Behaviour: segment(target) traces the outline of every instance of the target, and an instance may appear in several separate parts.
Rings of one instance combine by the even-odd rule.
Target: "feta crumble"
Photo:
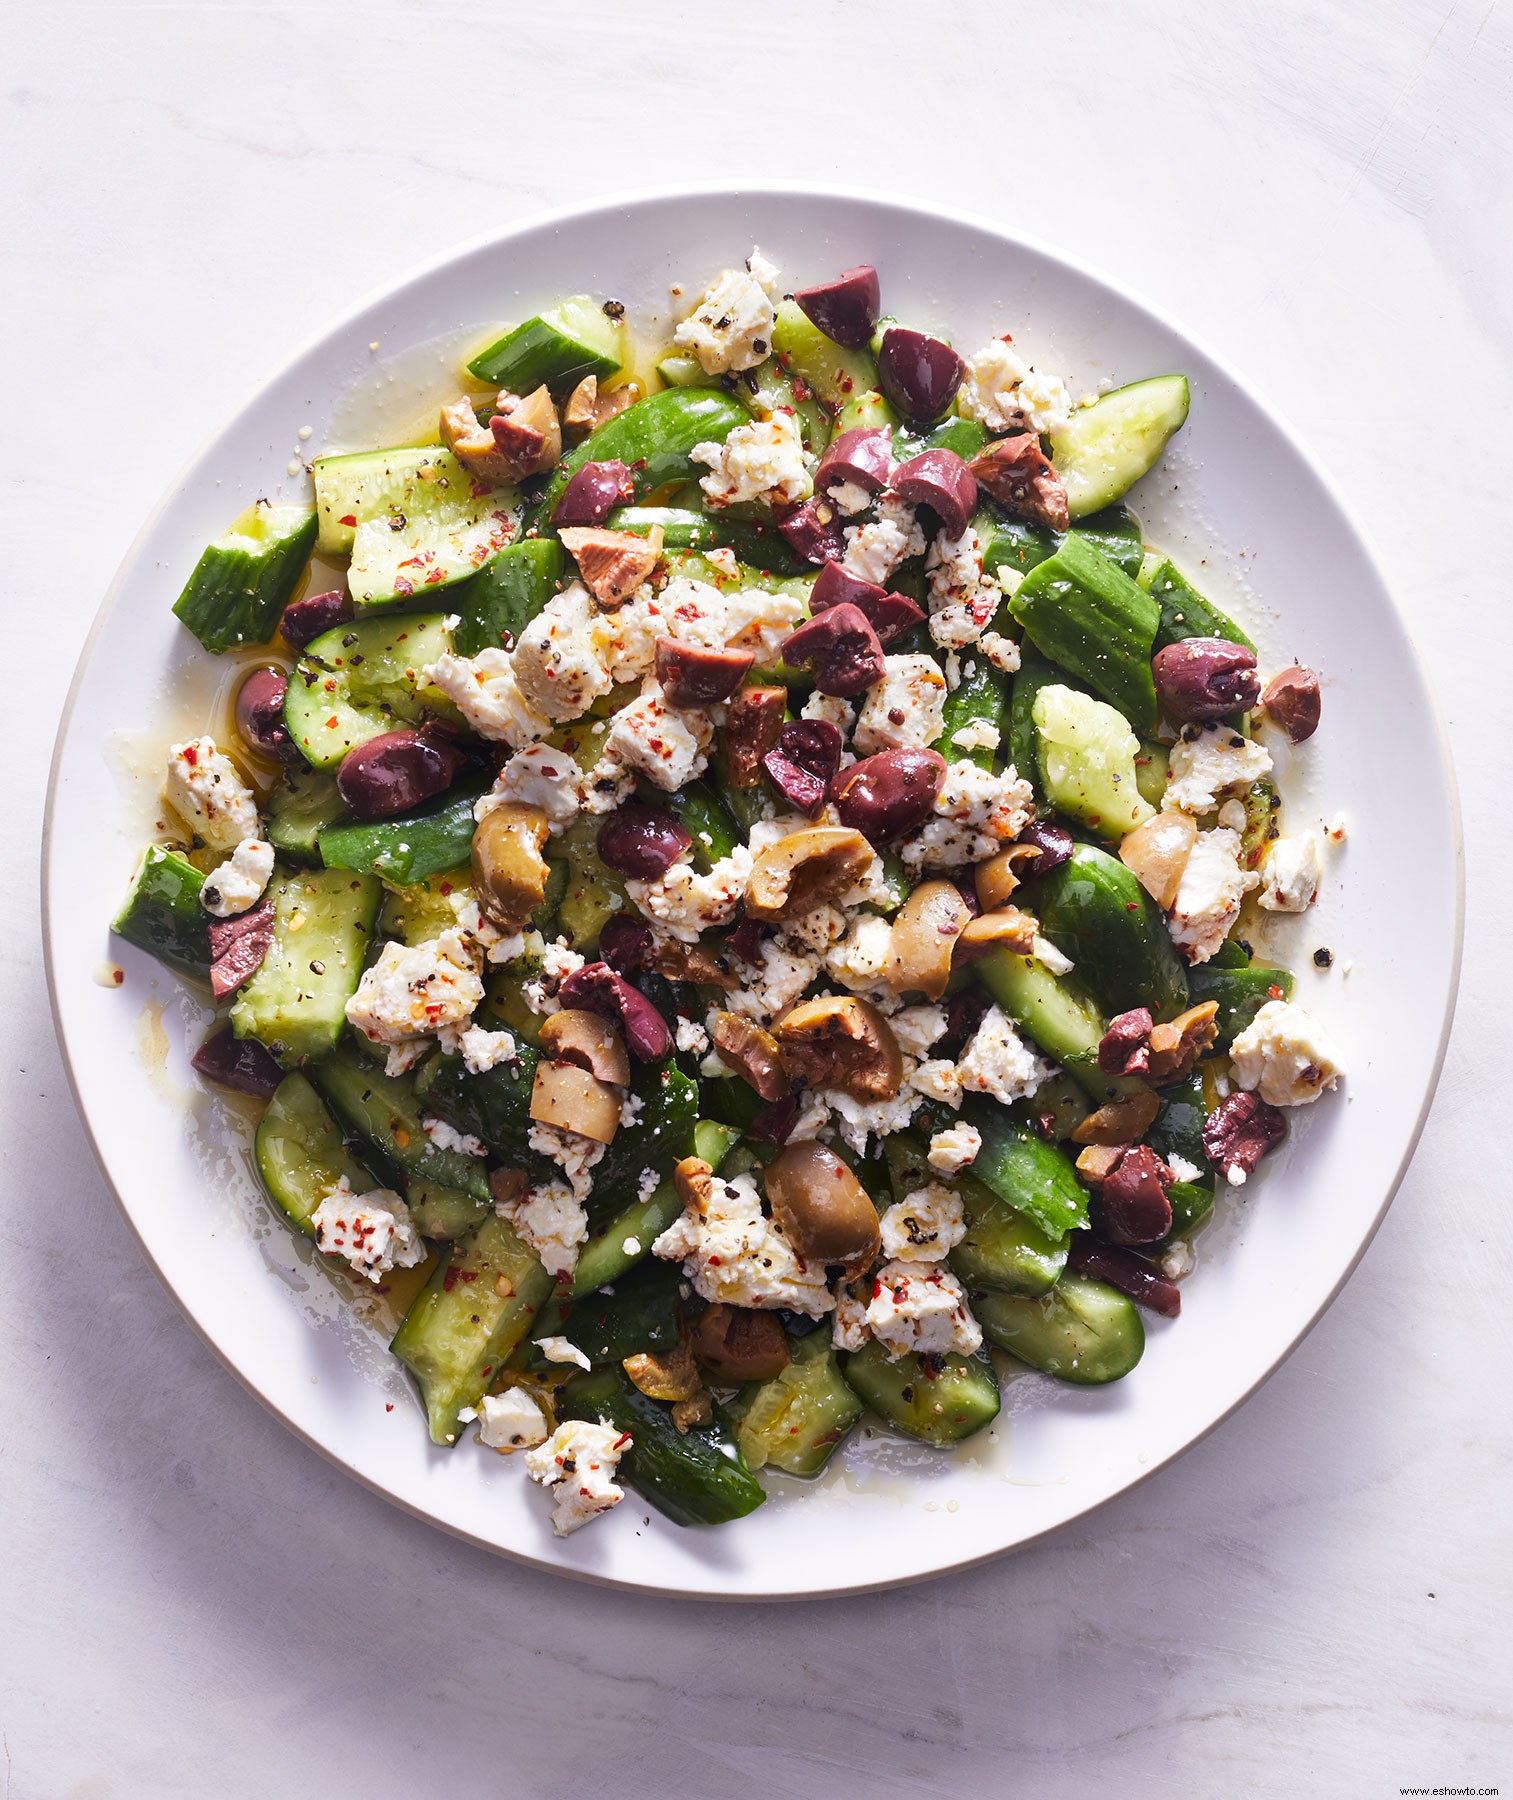
[[[1310,1104],[1346,1076],[1343,1059],[1322,1025],[1296,1002],[1272,1000],[1261,1007],[1250,1025],[1234,1039],[1230,1053],[1230,1074],[1237,1087],[1258,1093],[1262,1100],[1279,1107]]]
[[[714,729],[706,709],[680,713],[666,704],[661,687],[653,677],[646,680],[638,698],[612,716],[599,768],[621,769],[638,773],[666,792],[677,792],[704,769]]]
[[[874,1278],[865,1317],[873,1335],[883,1344],[891,1360],[907,1353],[939,1355],[973,1353],[982,1346],[982,1331],[968,1309],[962,1285],[950,1271],[932,1262],[895,1260],[885,1263]]]
[[[624,1498],[624,1490],[613,1481],[621,1454],[633,1443],[631,1437],[606,1424],[572,1421],[560,1425],[544,1442],[526,1452],[525,1463],[528,1478],[550,1489],[554,1500],[552,1523],[558,1536],[567,1536]]]
[[[587,1355],[563,1335],[552,1335],[533,1340],[534,1347],[540,1350],[546,1360],[556,1364],[577,1365],[587,1372],[593,1366]]]
[[[1259,874],[1240,868],[1241,839],[1235,832],[1221,827],[1199,832],[1188,856],[1168,919],[1170,935],[1191,964],[1201,964],[1217,953],[1239,914],[1246,893],[1259,884]]]
[[[882,1254],[891,1259],[912,1262],[934,1262],[942,1260],[965,1236],[966,1227],[961,1197],[943,1184],[930,1183],[887,1208],[880,1220]]]
[[[1322,875],[1322,864],[1317,837],[1310,831],[1293,836],[1283,836],[1272,841],[1266,851],[1261,866],[1261,885],[1257,897],[1258,904],[1266,910],[1293,913],[1304,912],[1315,900]]]
[[[488,646],[470,660],[447,651],[423,672],[427,681],[454,703],[467,725],[481,737],[520,748],[550,735],[553,721],[529,702],[518,683],[509,653]]]
[[[777,1224],[764,1216],[760,1194],[753,1176],[744,1173],[729,1181],[711,1178],[706,1196],[696,1199],[651,1245],[654,1256],[679,1262],[698,1294],[711,1302],[768,1309],[780,1307],[818,1318],[834,1307],[822,1267],[808,1265],[798,1258]]]
[[[700,486],[711,506],[720,507],[746,503],[795,504],[810,496],[812,485],[796,417],[790,410],[782,407],[767,418],[736,427],[722,443],[700,442],[691,449],[690,458],[708,467],[711,473],[701,478]]]
[[[245,840],[257,838],[260,831],[256,798],[229,759],[208,735],[171,747],[163,791],[165,801],[210,849],[229,853]]]
[[[963,1123],[950,1126],[934,1133],[930,1141],[927,1160],[931,1168],[948,1176],[958,1174],[974,1161],[982,1146],[982,1136],[977,1128]]]
[[[889,492],[880,499],[875,519],[844,529],[845,548],[843,567],[868,581],[883,586],[899,564],[909,558],[924,555],[926,547],[925,536],[912,508]]]
[[[931,543],[926,562],[931,635],[935,642],[945,648],[960,648],[978,640],[998,609],[1003,594],[995,582],[983,574],[982,542],[970,525],[954,538],[941,531]]]
[[[342,1257],[354,1271],[376,1284],[394,1267],[414,1267],[425,1259],[426,1249],[413,1224],[405,1201],[390,1189],[376,1189],[358,1196],[344,1174],[325,1194],[309,1218],[317,1248],[322,1254]]]
[[[578,1250],[587,1237],[587,1220],[583,1205],[567,1181],[552,1180],[530,1187],[522,1199],[497,1204],[496,1208],[554,1277],[570,1275],[576,1265]]]
[[[486,1146],[474,1135],[459,1131],[446,1121],[436,1116],[422,1116],[421,1123],[423,1131],[432,1146],[439,1151],[451,1151],[475,1158],[484,1158],[487,1154]]]
[[[933,658],[923,653],[885,655],[883,678],[866,692],[852,741],[862,755],[898,746],[929,747],[941,736],[947,688],[945,676]]]
[[[1238,788],[1248,788],[1272,769],[1272,757],[1264,746],[1245,738],[1225,724],[1186,727],[1169,753],[1169,778],[1162,800],[1163,811],[1181,810],[1200,816],[1216,809],[1220,795]]]
[[[228,859],[216,867],[205,879],[200,891],[200,901],[205,910],[217,918],[230,918],[246,911],[260,899],[272,876],[275,858],[272,844],[254,836],[239,843]]]
[[[1033,791],[1027,782],[1020,780],[1012,764],[999,774],[987,771],[964,759],[948,765],[930,818],[899,846],[906,868],[950,868],[987,859],[1016,837],[1033,818]]]
[[[625,884],[627,895],[646,918],[683,942],[695,942],[704,930],[719,928],[730,923],[745,893],[753,865],[752,851],[740,844],[728,856],[720,859],[706,872],[700,872],[689,858],[681,858],[654,880],[628,879]]]
[[[386,943],[378,959],[364,973],[344,1012],[349,1023],[372,1043],[399,1045],[437,1032],[445,1027],[463,1028],[483,997],[483,985],[478,975],[471,950],[459,930],[450,928],[433,940],[411,947],[395,942]]]
[[[1070,421],[1074,403],[1061,377],[1038,374],[1005,337],[994,340],[968,360],[957,400],[963,413],[997,432],[1028,430],[1043,436],[1059,431]]]
[[[1031,1096],[1052,1072],[1052,1066],[1038,1055],[1021,1038],[1002,1009],[995,1005],[988,1009],[958,1065],[962,1087],[968,1091],[984,1093],[1006,1105]]]
[[[484,1446],[506,1454],[521,1449],[528,1449],[544,1442],[548,1435],[547,1419],[540,1405],[523,1388],[513,1387],[501,1394],[483,1396],[478,1407],[479,1424],[478,1441]]]
[[[693,351],[705,373],[711,375],[754,368],[770,354],[775,317],[773,301],[757,271],[771,280],[772,265],[753,251],[754,269],[726,269],[711,286],[695,312],[677,326],[672,338],[677,347]]]
[[[502,766],[491,789],[474,804],[474,818],[480,822],[499,807],[510,804],[533,806],[545,813],[550,833],[558,836],[576,818],[583,801],[582,773],[568,752],[543,744],[533,744],[516,752]]]

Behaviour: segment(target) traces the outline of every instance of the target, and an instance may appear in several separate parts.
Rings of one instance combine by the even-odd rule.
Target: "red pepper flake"
[[[392,1412],[394,1409],[394,1403],[385,1403],[385,1412]]]
[[[1277,985],[1273,984],[1268,987],[1267,992],[1269,997],[1274,1000],[1281,1000],[1283,997],[1282,989]]]
[[[449,1266],[443,1277],[443,1288],[444,1292],[450,1292],[456,1284],[460,1271],[454,1266]]]
[[[357,523],[356,515],[349,514],[341,516],[338,523],[345,527],[355,527]]]
[[[631,1434],[627,1431],[621,1433],[611,1448],[618,1450],[631,1441]],[[595,1464],[590,1466],[596,1467],[599,1465]]]
[[[413,593],[413,583],[403,576],[396,576],[394,583],[394,590],[396,595],[407,596]]]
[[[465,1270],[460,1273],[460,1279],[467,1284],[477,1279],[477,1271]]]

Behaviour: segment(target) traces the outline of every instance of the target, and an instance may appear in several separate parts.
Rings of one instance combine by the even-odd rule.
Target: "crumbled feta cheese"
[[[1032,941],[1032,955],[1046,970],[1055,975],[1067,975],[1075,969],[1075,963],[1050,941],[1037,933]]]
[[[840,697],[821,694],[816,690],[810,694],[803,704],[799,715],[801,719],[833,724],[840,733],[843,741],[848,738],[854,725],[856,716],[855,710],[848,701]]]
[[[492,1030],[476,1025],[470,1025],[458,1035],[458,1047],[469,1072],[475,1074],[483,1073],[503,1062],[515,1061],[518,1053],[515,1037],[507,1030]]]
[[[432,1146],[440,1151],[453,1151],[470,1157],[481,1158],[487,1155],[487,1148],[477,1136],[459,1131],[446,1121],[436,1116],[423,1116],[421,1120],[422,1128]]]
[[[397,1079],[410,1071],[427,1051],[430,1040],[421,1038],[388,1047],[385,1062],[385,1075],[391,1079]]]
[[[1336,813],[1325,827],[1325,836],[1333,844],[1338,845],[1346,841],[1348,834],[1348,828],[1346,816],[1342,813]]]
[[[606,1424],[571,1421],[560,1425],[544,1443],[527,1451],[524,1462],[530,1479],[551,1489],[554,1502],[552,1522],[557,1535],[566,1536],[623,1499],[623,1489],[613,1481],[621,1453],[632,1445],[631,1435]]]
[[[858,525],[845,527],[844,534],[846,545],[842,566],[864,579],[882,586],[903,560],[924,554],[926,546],[925,536],[912,508],[889,492],[879,501],[876,518]]]
[[[1019,645],[1009,637],[993,631],[985,631],[980,636],[977,647],[995,667],[1004,672],[1013,673],[1019,669],[1021,657]]]
[[[754,368],[770,354],[775,317],[772,300],[757,273],[727,268],[710,287],[695,312],[678,325],[673,335],[674,345],[694,352],[707,375]],[[758,261],[763,273],[772,266],[763,259]]]
[[[557,722],[576,719],[613,684],[601,658],[593,621],[597,615],[588,588],[575,581],[551,599],[522,632],[511,658],[517,684],[529,704]]]
[[[948,1015],[944,1007],[931,1004],[916,1004],[898,1012],[890,1020],[890,1026],[901,1050],[907,1055],[922,1056],[945,1034],[948,1024]]]
[[[885,1138],[908,1128],[919,1103],[919,1094],[906,1085],[895,1098],[863,1101],[838,1090],[823,1090],[823,1097],[832,1114],[832,1122],[843,1143],[858,1155],[865,1154],[868,1136]]]
[[[762,288],[769,298],[775,302],[781,297],[780,282],[780,271],[777,265],[761,253],[760,248],[754,245],[745,262],[746,271]]]
[[[528,1129],[527,1140],[531,1149],[557,1163],[567,1177],[574,1196],[580,1202],[586,1199],[592,1188],[592,1170],[604,1156],[607,1146],[572,1131],[533,1121]]]
[[[642,1246],[639,1238],[629,1234],[622,1241],[621,1249],[623,1254],[632,1258],[638,1258],[642,1252]]]
[[[704,769],[714,729],[706,710],[679,712],[665,702],[660,684],[648,677],[638,698],[612,716],[601,763],[636,772],[667,792],[677,792]]]
[[[883,678],[867,691],[854,733],[854,746],[863,755],[894,747],[929,747],[941,736],[947,687],[943,672],[933,658],[923,653],[885,655]]]
[[[1178,1240],[1171,1244],[1161,1257],[1159,1265],[1163,1274],[1170,1280],[1180,1281],[1192,1272],[1196,1261],[1191,1244],[1185,1240]]]
[[[318,1250],[323,1254],[343,1257],[355,1271],[375,1284],[393,1267],[414,1267],[425,1259],[426,1250],[411,1220],[407,1204],[396,1192],[381,1188],[359,1195],[354,1192],[346,1175],[328,1189],[309,1218]]]
[[[210,849],[229,853],[244,840],[258,838],[259,822],[256,798],[231,761],[208,735],[171,747],[163,792],[165,801]]]
[[[1017,352],[1007,337],[994,340],[969,359],[957,399],[963,413],[997,432],[1025,429],[1043,436],[1063,429],[1070,420],[1074,405],[1063,381],[1058,376],[1038,374]]]
[[[1169,1151],[1164,1154],[1164,1159],[1178,1182],[1193,1183],[1203,1179],[1204,1171],[1177,1153]]]
[[[378,959],[363,974],[356,991],[346,1004],[345,1017],[354,1028],[373,1043],[400,1044],[437,1032],[445,1027],[463,1028],[483,997],[483,985],[477,972],[472,951],[459,930],[449,928],[435,939],[411,947],[395,942],[386,943]]]
[[[981,1347],[982,1331],[968,1309],[962,1285],[950,1271],[932,1262],[897,1260],[886,1262],[873,1279],[872,1296],[866,1308],[866,1320],[874,1336],[883,1344],[892,1360],[908,1352],[941,1355],[953,1353],[971,1354]]]
[[[1033,792],[1028,783],[1020,779],[1012,765],[997,775],[965,759],[948,765],[931,817],[899,846],[906,868],[950,868],[992,856],[1020,833],[1033,817]]]
[[[960,1106],[962,1098],[961,1072],[957,1064],[947,1059],[925,1060],[910,1068],[906,1059],[905,1085],[927,1098],[954,1109]]]
[[[1250,1025],[1234,1039],[1230,1053],[1230,1074],[1237,1087],[1258,1093],[1262,1101],[1281,1107],[1310,1104],[1347,1074],[1342,1057],[1321,1024],[1296,1002],[1272,1000],[1261,1007]]]
[[[709,1052],[710,1040],[704,1027],[693,1019],[680,1016],[676,1020],[674,1038],[676,1049],[681,1053],[701,1057]]]
[[[789,1141],[807,1141],[819,1138],[830,1126],[830,1111],[823,1097],[813,1090],[808,1090],[801,1097],[799,1112],[789,1133]]]
[[[835,981],[854,992],[864,991],[880,982],[889,955],[892,929],[888,919],[864,913],[853,920],[845,937],[827,950],[823,961],[826,971]]]
[[[275,856],[272,844],[256,837],[243,840],[226,860],[216,867],[205,879],[200,891],[200,901],[205,910],[217,918],[229,918],[245,912],[260,899],[273,873]]]
[[[744,895],[753,867],[752,851],[738,844],[729,856],[720,859],[706,872],[700,872],[689,858],[681,858],[654,880],[628,879],[625,885],[629,897],[645,917],[682,941],[694,943],[703,931],[730,924]]]
[[[503,765],[491,789],[474,804],[474,818],[480,822],[490,813],[507,804],[528,805],[545,812],[550,832],[558,835],[576,818],[582,803],[582,773],[568,752],[543,744],[533,744],[513,754]]]
[[[1217,825],[1243,834],[1248,822],[1248,813],[1245,805],[1241,800],[1231,799],[1224,802],[1218,810]]]
[[[711,506],[720,507],[759,501],[769,504],[794,504],[808,497],[813,489],[796,417],[791,410],[782,407],[765,419],[755,419],[732,430],[723,443],[701,442],[692,447],[690,458],[707,466],[712,472],[700,479],[700,486]]]
[[[552,1276],[571,1275],[576,1263],[579,1248],[587,1236],[587,1221],[583,1205],[566,1181],[552,1180],[530,1187],[522,1199],[497,1203],[496,1212],[507,1220]]]
[[[955,1175],[972,1163],[981,1149],[982,1137],[978,1128],[965,1124],[956,1124],[933,1133],[930,1142],[927,1160],[931,1168],[946,1175]]]
[[[1033,1094],[1052,1072],[1052,1066],[1037,1055],[1021,1038],[1003,1011],[996,1005],[989,1008],[960,1061],[961,1084],[965,1090],[987,1094],[1006,1105]]]
[[[548,1435],[547,1418],[539,1405],[523,1388],[513,1387],[498,1395],[486,1395],[480,1400],[478,1441],[484,1446],[503,1453],[532,1448],[544,1442]]]
[[[585,966],[585,958],[560,939],[543,946],[540,955],[538,974],[522,983],[521,994],[530,1010],[540,1017],[560,1010],[560,1002],[556,999],[557,990],[566,978]]]
[[[1322,875],[1322,868],[1318,840],[1312,831],[1272,840],[1261,864],[1261,886],[1257,896],[1258,904],[1267,910],[1297,913],[1305,911],[1315,900]]]
[[[954,538],[941,531],[931,543],[926,562],[931,636],[940,646],[957,648],[976,642],[996,613],[1003,596],[997,584],[983,574],[982,542],[970,525]]]
[[[1171,937],[1193,965],[1205,962],[1217,952],[1239,914],[1245,894],[1259,883],[1259,875],[1240,867],[1241,840],[1235,832],[1222,828],[1199,832],[1185,864],[1168,922]]]
[[[510,655],[502,649],[486,647],[470,660],[447,652],[423,672],[427,681],[452,701],[469,727],[481,737],[520,748],[549,735],[553,722],[528,701],[517,681]]]
[[[832,1344],[836,1350],[847,1352],[859,1351],[864,1347],[870,1335],[865,1304],[844,1284],[837,1292],[832,1331]]]
[[[559,1364],[574,1364],[587,1371],[593,1367],[587,1355],[564,1336],[554,1335],[533,1340],[534,1347],[540,1350],[547,1361]]]
[[[1272,757],[1264,746],[1243,737],[1227,725],[1217,724],[1186,728],[1170,750],[1168,783],[1162,799],[1163,811],[1183,810],[1198,816],[1214,810],[1221,794],[1240,787],[1248,788],[1272,769]]]
[[[1001,730],[987,719],[972,719],[968,724],[953,733],[950,742],[956,749],[968,751],[981,749],[990,751],[998,749],[1001,739]]]
[[[880,1221],[882,1253],[890,1259],[917,1262],[935,1262],[943,1259],[965,1236],[966,1227],[961,1196],[942,1184],[932,1183],[908,1194],[885,1210]]]
[[[865,488],[855,483],[839,481],[828,488],[828,497],[837,511],[849,517],[866,509],[871,501],[871,493]]]
[[[769,1309],[779,1307],[819,1317],[834,1307],[823,1268],[800,1261],[778,1225],[764,1216],[757,1184],[751,1174],[742,1174],[729,1181],[712,1178],[706,1196],[697,1198],[652,1244],[653,1255],[680,1262],[698,1294],[710,1302]]]
[[[761,1022],[766,1022],[789,1008],[817,976],[824,960],[824,952],[796,947],[781,934],[760,944],[758,969],[746,973],[746,986],[731,993],[728,1009]]]

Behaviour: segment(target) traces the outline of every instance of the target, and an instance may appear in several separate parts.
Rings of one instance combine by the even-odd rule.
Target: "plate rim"
[[[1287,416],[1201,334],[1118,278],[1059,245],[976,211],[855,184],[791,180],[738,183],[714,181],[644,184],[530,212],[505,226],[474,235],[403,269],[306,336],[225,413],[181,463],[125,548],[83,639],[60,714],[49,764],[40,847],[40,890],[43,962],[52,1024],[75,1112],[107,1189],[144,1259],[185,1320],[221,1365],[290,1433],[330,1464],[400,1511],[496,1557],[571,1581],[624,1594],[741,1605],[837,1599],[911,1586],[1002,1560],[1082,1521],[1166,1470],[1234,1416],[1296,1352],[1334,1303],[1371,1246],[1414,1158],[1441,1081],[1460,992],[1465,935],[1465,840],[1458,779],[1451,741],[1433,674],[1408,615],[1353,507]],[[1354,1252],[1331,1288],[1280,1354],[1208,1424],[1124,1483],[1015,1542],[918,1571],[876,1580],[763,1592],[691,1591],[589,1570],[491,1541],[394,1492],[296,1422],[218,1344],[160,1265],[116,1185],[81,1091],[59,1002],[51,875],[54,824],[66,745],[79,693],[99,639],[145,546],[194,470],[250,407],[316,349],[371,310],[451,265],[525,235],[616,210],[677,201],[724,199],[736,204],[755,197],[866,204],[965,227],[973,233],[1025,249],[1072,272],[1192,346],[1284,433],[1336,511],[1393,612],[1422,684],[1446,798],[1454,853],[1453,931],[1447,985],[1432,1066],[1401,1157]]]

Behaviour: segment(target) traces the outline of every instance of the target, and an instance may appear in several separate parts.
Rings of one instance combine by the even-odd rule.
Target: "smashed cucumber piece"
[[[424,670],[452,646],[443,614],[420,614],[365,620],[340,625],[310,641],[290,675],[283,716],[291,738],[306,761],[316,769],[336,769],[349,750],[373,738],[430,715],[456,722],[457,713],[445,695],[425,681]]]
[[[262,499],[240,514],[229,530],[205,549],[172,611],[210,653],[217,654],[245,645],[267,643],[273,636],[284,609],[303,578],[317,533],[316,515],[307,506],[273,505]]]
[[[1142,747],[1122,713],[1106,703],[1054,682],[1038,689],[1031,712],[1038,740],[1038,760],[1042,783],[1051,806],[1114,844],[1155,813],[1140,793],[1135,764]]]
[[[1075,520],[1115,503],[1158,462],[1167,444],[1186,421],[1191,400],[1186,376],[1175,374],[1149,378],[1103,394],[1092,406],[1076,409],[1066,426],[1051,435],[1052,459],[1066,489],[1070,517]]]

